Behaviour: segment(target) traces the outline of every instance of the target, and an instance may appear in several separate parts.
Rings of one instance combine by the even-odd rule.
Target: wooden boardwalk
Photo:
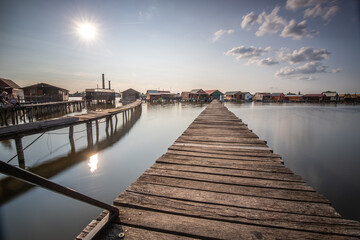
[[[169,149],[167,153],[162,156],[119,196],[114,201],[120,212],[119,219],[103,233],[100,239],[115,239],[122,230],[125,234],[125,239],[360,239],[360,223],[342,218],[335,210],[327,199],[305,183],[303,179],[284,166],[281,157],[273,153],[269,147],[238,118],[219,102],[212,102],[194,121]],[[104,215],[103,213],[83,230],[77,238],[82,240]]]

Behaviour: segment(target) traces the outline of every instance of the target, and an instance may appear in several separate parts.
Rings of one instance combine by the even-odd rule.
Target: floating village
[[[225,102],[254,102],[356,104],[360,103],[360,94],[339,94],[334,91],[326,91],[317,94],[249,92],[194,89],[180,94],[162,90],[151,90],[141,93],[131,88],[121,92],[111,88],[111,81],[107,82],[102,74],[102,87],[91,88],[73,95],[82,99],[71,100],[69,90],[43,82],[22,88],[12,80],[0,78],[1,103],[0,114],[1,120],[0,141],[14,141],[17,155],[7,161],[0,161],[0,172],[7,176],[0,180],[1,204],[30,189],[29,183],[101,209],[99,215],[78,231],[77,240],[98,239],[358,239],[360,235],[360,222],[342,217],[329,200],[286,166],[280,154],[274,153],[265,140],[261,140],[246,124],[227,108]],[[143,102],[161,103],[166,102],[186,102],[203,103],[203,110],[161,156],[132,183],[123,192],[113,192],[118,195],[110,204],[50,180],[63,169],[78,163],[91,153],[101,151],[123,137],[140,117]],[[66,145],[70,146],[69,154],[52,162],[46,162],[36,166],[27,167],[24,150],[46,133],[66,128]],[[77,152],[79,143],[75,137],[77,126],[83,126],[85,148]],[[38,136],[24,148],[24,138],[31,135]],[[111,106],[98,109],[91,107],[103,104]],[[17,159],[16,166],[10,163],[13,159]],[[105,133],[105,139],[99,137]]]

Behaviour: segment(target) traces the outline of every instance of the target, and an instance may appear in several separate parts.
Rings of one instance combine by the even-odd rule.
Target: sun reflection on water
[[[90,170],[92,173],[97,169],[98,159],[98,154],[95,154],[91,156],[89,160],[88,167],[89,165]]]

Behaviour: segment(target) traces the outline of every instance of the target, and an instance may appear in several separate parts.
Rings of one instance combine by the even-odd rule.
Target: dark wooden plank
[[[250,171],[249,170],[217,168],[205,166],[195,166],[181,165],[168,163],[166,164],[158,162],[159,163],[154,164],[151,168],[167,170],[172,170],[188,172],[201,173],[212,174],[224,176],[233,176],[253,178],[261,179],[276,180],[286,181],[293,182],[300,182],[305,183],[303,179],[300,176],[293,174],[274,172],[267,172],[254,170]]]
[[[206,191],[160,185],[146,183],[137,181],[130,186],[127,191],[157,196],[161,196],[175,199],[221,205],[237,207],[241,208],[263,210],[273,212],[279,212],[318,216],[335,217],[341,217],[329,204],[304,202],[290,201],[285,200],[264,198],[258,197],[215,192]]]
[[[325,197],[320,194],[316,192],[301,191],[281,189],[264,188],[251,186],[242,186],[225,184],[191,179],[178,178],[162,176],[154,175],[143,174],[137,180],[148,183],[168,186],[172,186],[181,188],[185,188],[208,191],[227,193],[249,196],[254,196],[266,198],[279,199],[305,202],[330,203]]]
[[[353,221],[336,218],[323,217],[304,215],[293,214],[277,212],[272,212],[250,209],[245,209],[227,206],[180,200],[158,196],[142,194],[126,191],[119,196],[114,202],[117,206],[133,207],[170,213],[196,217],[207,219],[217,220],[235,223],[241,223],[271,227],[278,227],[293,230],[299,230],[320,233],[331,233],[346,236],[360,236],[360,225]]]
[[[166,163],[187,165],[194,166],[206,166],[219,168],[232,169],[236,169],[256,171],[280,173],[284,173],[293,174],[291,170],[284,168],[282,163],[270,161],[265,162],[257,161],[244,161],[238,160],[218,159],[214,158],[194,157],[181,156],[177,155],[165,154],[155,162],[162,163]]]
[[[212,153],[196,152],[181,151],[173,150],[168,150],[167,154],[170,155],[176,155],[196,157],[203,157],[221,159],[241,160],[255,161],[259,161],[268,162],[266,161],[273,162],[282,162],[282,159],[274,157],[251,156],[245,155],[234,155]]]
[[[163,176],[170,177],[174,177],[182,179],[201,180],[210,182],[228,184],[259,187],[267,188],[280,189],[296,190],[303,191],[315,191],[313,188],[303,183],[272,180],[256,179],[239,177],[227,176],[222,176],[206,174],[198,173],[186,172],[182,172],[170,170],[153,169],[149,169],[145,171],[147,175],[148,174]]]
[[[357,237],[348,237],[326,234],[322,234],[299,231],[276,228],[256,226],[247,224],[239,224],[213,220],[203,219],[199,220],[199,218],[171,214],[154,211],[150,211],[142,209],[138,209],[123,207],[119,207],[120,214],[119,219],[120,224],[134,226],[166,232],[179,235],[184,235],[189,237],[207,239],[289,239],[289,237],[292,239],[357,239]]]

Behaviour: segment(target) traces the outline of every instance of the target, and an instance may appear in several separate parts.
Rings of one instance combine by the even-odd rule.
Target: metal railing
[[[95,199],[80,193],[70,188],[60,185],[40,176],[25,170],[13,166],[7,163],[0,161],[0,172],[23,181],[49,190],[72,198],[89,204],[100,208],[108,210],[109,212],[87,235],[84,239],[92,239],[102,230],[110,223],[116,219],[119,214],[119,210],[113,206]]]

